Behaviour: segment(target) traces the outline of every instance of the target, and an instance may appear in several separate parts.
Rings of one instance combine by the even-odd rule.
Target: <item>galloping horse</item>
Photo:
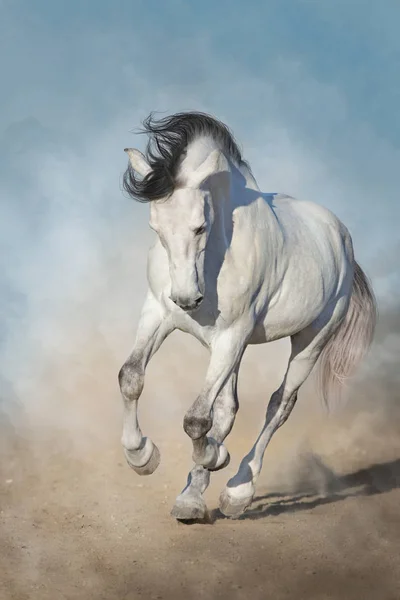
[[[126,149],[130,161],[124,176],[124,189],[136,200],[150,203],[150,227],[158,234],[148,257],[148,291],[141,315],[134,347],[118,374],[124,406],[122,443],[128,464],[140,475],[152,474],[159,464],[160,454],[154,443],[142,435],[137,416],[138,401],[142,391],[146,366],[167,336],[176,328],[192,335],[210,350],[210,361],[202,389],[183,419],[184,430],[192,440],[194,465],[185,487],[176,500],[171,514],[182,521],[205,517],[206,506],[202,496],[209,483],[210,473],[229,464],[229,454],[223,442],[232,429],[238,408],[237,381],[241,360],[248,344],[259,344],[291,336],[291,352],[286,373],[281,386],[271,397],[262,429],[252,449],[242,460],[237,474],[230,479],[220,498],[220,509],[225,516],[238,517],[251,504],[266,448],[273,434],[288,418],[296,402],[298,390],[318,362],[322,396],[326,401],[353,371],[371,344],[376,320],[376,304],[370,284],[354,258],[352,240],[347,228],[328,210],[311,202],[296,200],[288,195],[261,192],[230,131],[223,123],[203,112],[183,112],[156,121],[151,114],[143,123],[149,138],[145,156],[137,149]]]

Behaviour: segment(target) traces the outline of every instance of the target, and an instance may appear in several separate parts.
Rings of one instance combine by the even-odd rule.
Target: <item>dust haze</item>
[[[400,405],[399,401],[400,309],[388,293],[380,300],[381,312],[375,344],[366,362],[346,392],[345,400],[328,415],[316,395],[312,376],[303,387],[294,413],[269,445],[253,506],[237,521],[224,520],[217,509],[219,493],[259,434],[270,395],[281,383],[288,356],[288,340],[247,349],[239,378],[240,410],[232,433],[227,440],[232,459],[228,468],[213,475],[206,499],[211,516],[205,524],[182,525],[168,515],[191,467],[191,443],[182,430],[184,412],[197,395],[207,368],[208,353],[193,339],[177,332],[168,338],[147,369],[145,387],[140,403],[140,426],[160,447],[162,463],[152,477],[140,479],[125,463],[120,443],[122,406],[117,385],[117,372],[130,351],[146,287],[146,253],[153,235],[146,226],[147,211],[117,193],[102,176],[102,155],[83,158],[61,145],[33,118],[8,129],[4,139],[21,140],[3,165],[2,204],[1,340],[0,593],[3,600],[176,598],[355,598],[399,598],[398,546],[400,541]],[[29,138],[40,139],[42,152],[26,170],[18,191],[7,184],[29,153]],[[383,273],[389,263],[377,256],[373,275]],[[123,157],[112,166],[117,182],[125,165]]]

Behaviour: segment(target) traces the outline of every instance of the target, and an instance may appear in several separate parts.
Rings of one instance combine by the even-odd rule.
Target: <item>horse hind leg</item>
[[[340,324],[346,311],[346,299],[342,298],[337,303],[334,309],[325,320],[320,319],[319,326],[315,323],[311,326],[291,337],[292,350],[286,374],[280,388],[272,395],[268,407],[264,425],[252,449],[242,460],[237,474],[230,479],[220,498],[220,509],[223,514],[232,518],[238,518],[251,504],[255,491],[255,485],[262,468],[263,459],[266,448],[276,430],[286,422],[296,402],[298,390],[310,374],[322,351]]]
[[[207,514],[207,508],[204,500],[203,495],[209,484],[211,471],[215,471],[223,468],[229,464],[230,457],[226,450],[226,457],[220,464],[216,464],[214,468],[206,468],[200,465],[195,464],[188,476],[187,485],[181,493],[176,499],[171,515],[180,520],[185,520],[204,519]],[[213,425],[209,433],[210,437],[220,444],[221,444],[230,432],[233,426],[238,407],[237,386],[237,379],[238,367],[228,380],[224,387],[221,391],[214,404],[213,411]]]

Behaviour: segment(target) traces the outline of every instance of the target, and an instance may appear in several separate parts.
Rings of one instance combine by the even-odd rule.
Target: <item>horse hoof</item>
[[[129,450],[125,450],[126,459],[129,465],[138,475],[143,476],[150,475],[156,470],[160,463],[160,453],[158,448],[153,442],[153,449],[150,457],[147,463],[141,466],[136,466],[132,461],[129,454]]]
[[[251,504],[253,499],[253,495],[245,498],[237,499],[229,495],[229,494],[226,488],[220,495],[219,507],[221,512],[224,516],[230,518],[235,519],[240,517],[246,510]]]
[[[177,497],[174,506],[171,511],[171,516],[180,521],[204,520],[207,515],[207,508],[202,496],[182,495]]]

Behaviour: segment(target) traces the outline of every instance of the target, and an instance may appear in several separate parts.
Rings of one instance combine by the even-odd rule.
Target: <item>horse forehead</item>
[[[183,188],[175,191],[168,200],[158,205],[156,209],[159,215],[164,215],[169,217],[175,214],[191,216],[195,218],[204,214],[204,199],[202,191],[188,188]]]
[[[204,205],[204,194],[200,190],[187,187],[182,188],[178,188],[174,193],[171,198],[172,202],[176,204],[176,206],[181,206],[186,208],[197,209],[202,210]]]

